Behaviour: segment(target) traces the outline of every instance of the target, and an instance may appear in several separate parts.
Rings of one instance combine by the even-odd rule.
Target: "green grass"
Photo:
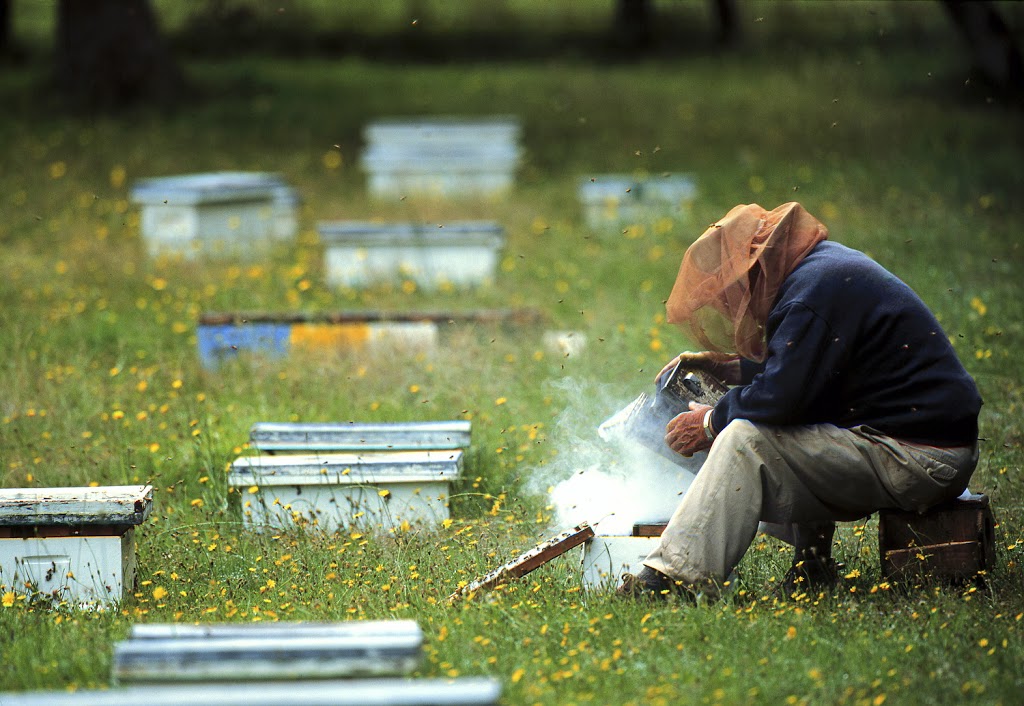
[[[7,486],[151,483],[157,488],[155,516],[138,532],[141,586],[118,610],[96,613],[43,609],[20,599],[0,610],[0,689],[107,685],[111,646],[137,621],[416,619],[428,636],[422,675],[493,675],[504,682],[506,703],[998,703],[1016,703],[1021,692],[1024,518],[1020,413],[1024,306],[1021,299],[1021,117],[966,80],[960,54],[930,49],[956,40],[931,9],[872,3],[838,7],[822,31],[831,38],[845,25],[853,35],[820,44],[808,29],[823,12],[807,5],[757,5],[769,30],[753,24],[746,52],[596,63],[570,57],[424,64],[324,58],[187,59],[184,67],[205,98],[171,113],[139,111],[120,117],[68,118],[34,92],[45,71],[39,62],[1,75],[0,251],[0,482]],[[773,542],[757,543],[744,560],[735,590],[717,605],[640,606],[580,592],[572,562],[557,562],[485,599],[448,607],[447,594],[524,549],[549,531],[550,510],[528,483],[594,452],[594,425],[644,388],[671,353],[690,344],[661,318],[680,256],[694,236],[735,203],[755,201],[769,207],[795,197],[827,223],[834,239],[863,249],[910,283],[937,312],[984,395],[982,458],[971,489],[990,494],[999,523],[999,560],[987,592],[924,588],[900,592],[880,581],[874,522],[842,526],[837,552],[849,572],[837,594],[792,604],[774,598],[789,557]],[[450,527],[431,532],[253,534],[242,527],[224,473],[256,421],[408,420],[471,418],[473,439]],[[585,354],[567,359],[542,351],[540,329],[456,328],[434,355],[372,359],[357,355],[239,363],[214,373],[200,369],[195,350],[195,319],[202,310],[468,308],[507,305],[537,307],[548,317],[544,327],[583,330],[590,342]],[[279,170],[304,196],[299,241],[259,263],[188,264],[146,260],[128,191],[136,178],[213,169]],[[370,201],[358,165],[362,126],[379,115],[516,114],[523,121],[526,158],[513,196],[496,202]],[[494,217],[506,226],[509,237],[495,285],[478,291],[331,290],[324,283],[316,220],[365,217],[423,220]],[[692,213],[663,232],[596,235],[584,227],[576,198],[576,181],[589,173],[691,171],[701,191]],[[909,41],[890,42],[873,30],[880,18]],[[788,17],[800,20],[788,38],[775,33]],[[323,157],[340,149],[343,164],[329,169]]]

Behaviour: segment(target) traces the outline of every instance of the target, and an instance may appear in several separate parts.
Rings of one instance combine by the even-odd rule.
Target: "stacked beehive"
[[[429,422],[375,423],[257,423],[250,431],[250,448],[257,453],[237,458],[232,464],[228,482],[240,496],[244,521],[253,526],[287,527],[297,525],[331,531],[356,527],[385,530],[413,527],[433,527],[449,518],[450,485],[460,477],[464,450],[470,443],[471,426],[467,420]]]

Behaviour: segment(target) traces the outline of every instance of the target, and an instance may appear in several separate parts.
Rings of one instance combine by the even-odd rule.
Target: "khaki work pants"
[[[664,531],[659,547],[648,556],[644,564],[696,590],[715,595],[740,561],[761,526],[781,530],[859,519],[885,508],[922,512],[940,502],[956,498],[966,487],[978,459],[978,447],[941,448],[905,443],[866,427],[843,429],[830,425],[771,427],[736,419],[716,439],[705,462]],[[770,533],[783,537],[786,531]]]

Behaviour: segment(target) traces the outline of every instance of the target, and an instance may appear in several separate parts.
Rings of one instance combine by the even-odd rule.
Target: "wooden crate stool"
[[[994,520],[988,497],[984,495],[970,495],[933,508],[922,514],[902,511],[884,510],[879,512],[879,550],[883,578],[900,582],[907,579],[928,577],[952,583],[981,582],[985,573],[991,571],[995,562]]]

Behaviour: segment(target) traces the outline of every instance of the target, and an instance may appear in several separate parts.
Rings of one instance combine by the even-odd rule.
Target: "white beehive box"
[[[297,229],[297,194],[279,175],[257,172],[213,172],[140,180],[131,192],[132,200],[141,208],[141,233],[150,255],[172,254],[188,257],[208,255],[254,256],[275,242],[293,238]]]
[[[520,128],[518,121],[511,118],[472,119],[464,118],[435,118],[431,119],[392,119],[375,122],[364,129],[365,148],[361,162],[368,177],[368,189],[371,195],[380,197],[417,196],[445,197],[474,196],[494,197],[506,194],[512,188],[521,151],[519,144]]]
[[[380,223],[353,221],[322,222],[318,229],[325,251],[326,278],[330,285],[357,288],[383,282],[414,281],[420,288],[431,289],[447,284],[458,287],[470,287],[485,284],[493,280],[504,239],[504,229],[496,223],[489,221],[458,221],[439,226],[407,223]]]
[[[623,573],[637,573],[642,569],[644,559],[659,545],[660,537],[645,537],[597,535],[585,543],[582,558],[582,575],[583,585],[586,590],[601,590],[610,591],[616,588]]]
[[[0,489],[0,583],[8,590],[24,594],[43,594],[75,606],[99,605],[116,603],[134,589],[136,578],[136,560],[134,528],[145,520],[152,510],[152,488],[148,486],[107,486],[109,487]]]
[[[693,202],[696,197],[696,185],[691,177],[680,175],[638,177],[624,174],[603,174],[580,179],[579,196],[586,224],[591,228],[597,230],[640,224],[650,224],[664,217],[687,220]]]
[[[467,706],[496,706],[501,695],[501,681],[489,678],[434,678],[412,679],[400,678],[344,679],[264,682],[240,682],[139,686],[120,688],[89,690],[16,693],[0,693],[0,704],[7,706],[316,706]]]
[[[471,422],[467,420],[445,421],[361,423],[284,423],[262,422],[254,424],[250,430],[249,447],[264,452],[298,452],[448,450],[468,448],[471,438]]]
[[[450,483],[458,478],[461,471],[463,454],[461,450],[440,451],[402,451],[392,452],[248,456],[236,459],[231,466],[228,483],[240,494],[244,521],[250,525],[277,527],[309,525],[328,531],[340,528],[394,529],[407,522],[409,526],[432,527],[449,517]]]

